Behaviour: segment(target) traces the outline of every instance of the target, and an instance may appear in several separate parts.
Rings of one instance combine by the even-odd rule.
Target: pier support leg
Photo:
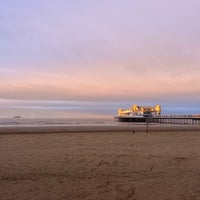
[[[148,135],[149,131],[149,122],[147,120],[146,125],[146,132]]]

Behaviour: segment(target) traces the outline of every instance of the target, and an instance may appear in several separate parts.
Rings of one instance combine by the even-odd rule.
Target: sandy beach
[[[141,200],[145,199],[150,200],[200,200],[200,126],[174,126],[150,125],[148,135],[145,131],[145,125],[142,126],[122,126],[118,127],[110,126],[60,126],[30,127],[32,126],[0,127],[0,200],[48,200],[59,199],[80,200],[85,199],[89,200],[98,199],[115,200],[126,199]]]

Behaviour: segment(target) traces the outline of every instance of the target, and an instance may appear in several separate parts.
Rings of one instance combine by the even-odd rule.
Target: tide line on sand
[[[77,133],[92,132],[142,132],[146,132],[147,130],[147,126],[144,124],[140,125],[139,124],[135,125],[125,125],[115,126],[105,125],[101,126],[95,125],[83,125],[75,126],[77,125],[63,126],[62,125],[56,126],[57,125],[49,126],[48,125],[42,126],[35,126],[31,125],[21,126],[1,126],[0,129],[0,134],[30,134],[51,133],[74,133],[79,132]],[[200,131],[200,126],[196,125],[197,126],[187,125],[167,125],[161,124],[163,125],[154,124],[148,125],[148,132],[169,131]]]

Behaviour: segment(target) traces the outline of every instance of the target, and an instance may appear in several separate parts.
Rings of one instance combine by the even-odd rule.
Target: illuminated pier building
[[[160,116],[161,114],[161,106],[159,105],[154,106],[156,107],[144,106],[139,106],[134,104],[132,107],[124,110],[125,109],[118,109],[118,116],[121,117],[153,117]]]

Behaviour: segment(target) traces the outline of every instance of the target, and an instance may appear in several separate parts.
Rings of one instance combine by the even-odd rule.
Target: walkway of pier
[[[184,116],[169,116],[151,117],[126,117],[122,116],[124,117],[116,117],[117,120],[121,122],[144,122],[155,123],[172,124],[178,124],[195,125],[200,125],[200,117]]]

